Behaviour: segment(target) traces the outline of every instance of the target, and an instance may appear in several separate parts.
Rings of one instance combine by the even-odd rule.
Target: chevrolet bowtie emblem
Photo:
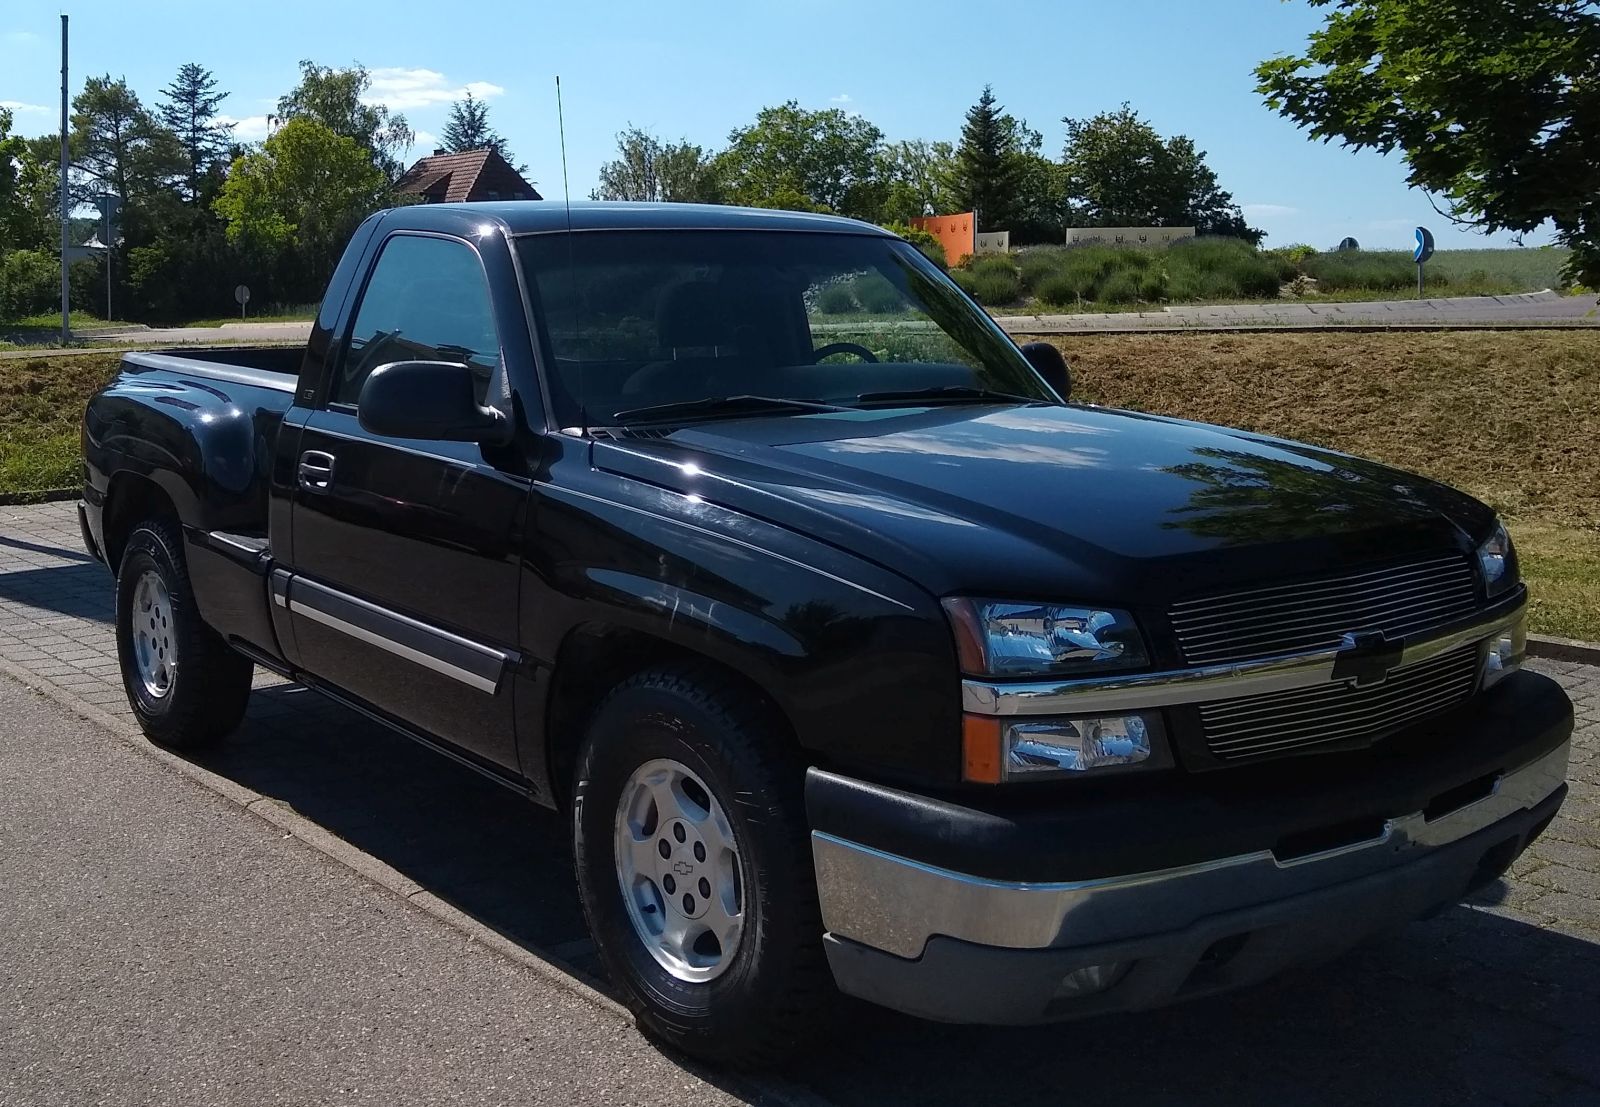
[[[1337,682],[1344,682],[1358,688],[1381,684],[1386,680],[1391,670],[1398,666],[1403,654],[1404,642],[1400,639],[1390,639],[1381,631],[1359,631],[1344,634],[1335,659],[1332,677]]]

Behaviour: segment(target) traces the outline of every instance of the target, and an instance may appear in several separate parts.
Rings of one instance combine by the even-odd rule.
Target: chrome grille
[[[1472,696],[1478,680],[1479,648],[1475,643],[1394,671],[1383,684],[1359,688],[1339,684],[1201,704],[1199,710],[1206,742],[1213,755],[1226,761],[1297,752],[1321,745],[1362,738],[1371,741],[1400,726],[1447,710]]]
[[[1218,595],[1174,604],[1168,614],[1185,661],[1192,665],[1223,663],[1287,653],[1338,647],[1345,632],[1381,630],[1390,637],[1403,637],[1436,628],[1474,612],[1477,603],[1476,580],[1468,558],[1454,555],[1379,569]]]

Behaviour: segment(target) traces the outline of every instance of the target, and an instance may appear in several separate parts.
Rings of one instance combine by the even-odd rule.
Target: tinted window
[[[1043,400],[1049,396],[1013,344],[914,249],[892,238],[852,234],[724,231],[618,231],[522,237],[517,246],[535,282],[542,334],[550,356],[550,387],[560,425],[604,424],[618,413],[656,405],[747,394],[851,404],[888,391],[989,388]]]
[[[438,238],[401,235],[390,239],[383,248],[357,311],[349,347],[331,393],[330,403],[355,404],[368,374],[378,365],[401,360],[434,360],[466,362],[473,370],[480,402],[484,402],[490,377],[499,365],[499,350],[485,276],[476,253],[464,243]]]

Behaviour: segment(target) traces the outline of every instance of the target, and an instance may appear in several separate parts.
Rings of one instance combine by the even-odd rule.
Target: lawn
[[[121,356],[115,352],[51,357],[0,359],[0,494],[69,487],[80,484],[79,423],[86,400],[114,375]]]
[[[1499,508],[1512,528],[1533,593],[1533,624],[1542,633],[1600,640],[1600,435],[1600,333],[1550,332],[1085,335],[1052,337],[1073,366],[1079,400],[1244,427],[1372,457],[1459,486]],[[78,422],[85,400],[115,372],[119,354],[98,352],[54,357],[0,359],[0,493],[74,486],[78,481]]]
[[[1052,337],[1074,367],[1076,399],[1236,426],[1331,447],[1429,475],[1470,492],[1501,510],[1514,534],[1533,595],[1533,628],[1560,636],[1600,640],[1600,448],[1600,334],[1567,331],[1398,334],[1164,334]]]

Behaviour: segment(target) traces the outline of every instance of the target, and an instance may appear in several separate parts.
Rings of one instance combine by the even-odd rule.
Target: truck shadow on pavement
[[[114,596],[108,584],[108,575],[104,566],[85,557],[82,563],[10,570],[0,574],[0,600],[8,600],[54,611],[63,616],[94,621],[110,627],[114,617]],[[0,545],[26,545],[0,536]]]
[[[785,1077],[836,1104],[1145,1104],[1329,1104],[1600,1103],[1600,946],[1482,910],[1457,907],[1318,968],[1298,972],[1253,990],[1158,1011],[1036,1028],[1004,1029],[939,1026],[843,1000],[824,1041]],[[576,901],[565,821],[500,787],[304,689],[283,685],[257,690],[243,731],[217,751],[197,759],[208,768],[286,804],[512,940],[567,962],[588,978],[600,974]],[[760,1077],[724,1088],[737,1095],[762,1086]]]

